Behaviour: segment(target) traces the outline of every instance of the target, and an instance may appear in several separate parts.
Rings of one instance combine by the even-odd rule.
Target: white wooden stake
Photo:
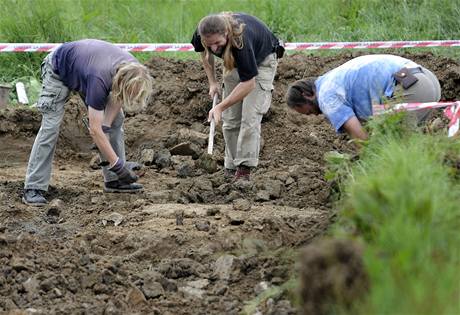
[[[26,93],[24,84],[21,82],[17,82],[16,85],[16,89],[18,100],[18,102],[24,105],[27,105],[29,102],[28,98]]]
[[[214,116],[211,120],[210,125],[209,137],[208,142],[208,154],[212,155],[213,149],[214,140],[215,128],[215,123]],[[213,103],[212,108],[214,108],[215,107],[217,103],[218,95],[219,94],[215,93],[213,99]]]

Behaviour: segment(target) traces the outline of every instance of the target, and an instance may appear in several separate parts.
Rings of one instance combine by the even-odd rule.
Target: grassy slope
[[[400,124],[399,117],[392,117],[388,119],[379,118],[370,124],[374,133],[361,155],[361,159],[351,167],[351,173],[343,186],[343,197],[341,203],[341,218],[336,226],[335,236],[358,238],[366,243],[365,262],[371,278],[372,290],[367,302],[351,313],[359,314],[459,314],[460,276],[458,269],[460,262],[460,208],[457,203],[460,197],[459,182],[460,175],[458,165],[460,154],[460,144],[457,139],[448,139],[444,132],[440,135],[426,135],[405,131],[404,126]]]

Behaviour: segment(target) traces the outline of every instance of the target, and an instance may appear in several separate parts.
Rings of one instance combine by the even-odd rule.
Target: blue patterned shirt
[[[372,104],[383,104],[385,97],[390,98],[393,94],[395,83],[394,79],[392,75],[405,66],[412,67],[418,66],[410,60],[398,56],[388,55],[365,55],[353,59],[319,77],[315,82],[318,102],[322,112],[329,120],[337,132],[341,132],[343,126],[348,120],[354,116],[361,120],[367,119],[372,113]]]

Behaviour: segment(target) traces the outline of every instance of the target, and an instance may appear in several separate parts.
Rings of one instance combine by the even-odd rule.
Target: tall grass
[[[370,275],[372,287],[367,302],[353,310],[353,314],[460,314],[460,244],[460,210],[459,203],[460,193],[458,164],[460,160],[460,143],[444,136],[440,137],[401,132],[391,132],[384,134],[378,132],[371,139],[362,156],[345,185],[344,211],[337,227],[337,234],[360,238],[366,242],[365,263]]]
[[[207,14],[224,11],[245,12],[255,15],[267,23],[272,30],[287,41],[349,41],[382,40],[453,39],[460,38],[460,5],[459,1],[443,0],[381,1],[371,0],[180,0],[0,0],[2,11],[0,22],[0,42],[61,42],[86,38],[98,38],[114,42],[187,43],[200,19]],[[35,74],[43,54],[0,54],[0,81],[10,81],[19,76]],[[143,54],[142,59],[148,58],[149,54]]]

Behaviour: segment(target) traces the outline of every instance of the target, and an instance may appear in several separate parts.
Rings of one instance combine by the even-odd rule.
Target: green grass
[[[445,136],[422,135],[404,131],[404,125],[399,122],[397,116],[383,122],[385,128],[374,127],[374,133],[345,184],[342,207],[341,218],[336,227],[336,235],[360,238],[366,242],[365,264],[370,276],[372,288],[366,303],[357,307],[352,314],[460,314],[460,275],[458,271],[460,263],[460,214],[459,200],[460,196],[459,171],[455,166],[460,160],[460,143]]]
[[[460,5],[458,1],[444,0],[382,1],[370,0],[189,0],[0,0],[0,5],[3,13],[0,22],[0,42],[61,42],[86,38],[97,38],[114,42],[181,43],[188,43],[195,28],[200,19],[207,14],[224,11],[245,12],[259,17],[279,36],[287,41],[347,41],[456,39],[460,38]],[[0,56],[0,81],[9,82],[20,76],[37,75],[39,64],[44,54],[30,53],[7,54],[3,52]],[[448,54],[460,48],[453,48],[439,51]],[[141,59],[145,60],[150,54],[141,54]],[[182,56],[175,53],[167,56]]]

